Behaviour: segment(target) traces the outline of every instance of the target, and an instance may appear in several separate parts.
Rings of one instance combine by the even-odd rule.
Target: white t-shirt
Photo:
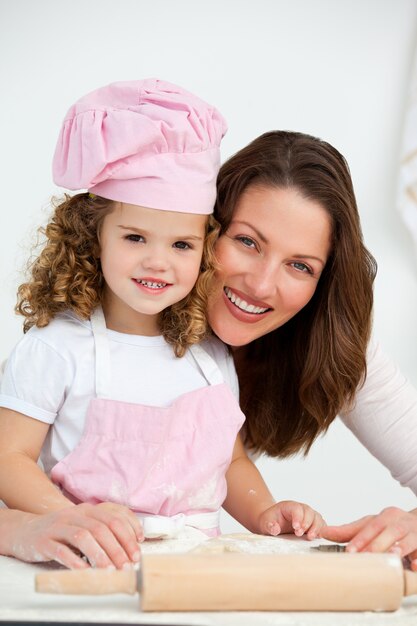
[[[43,328],[32,327],[17,344],[7,362],[1,384],[0,405],[54,426],[50,429],[42,451],[41,459],[47,474],[56,463],[73,450],[82,435],[87,409],[91,398],[95,396],[95,345],[90,321],[81,320],[73,313],[69,311],[59,315]],[[168,406],[179,396],[208,384],[191,355],[187,354],[182,358],[176,357],[171,346],[167,344],[162,336],[150,337],[133,335],[107,330],[109,340],[112,381],[107,396],[115,400],[154,406]],[[232,357],[223,343],[214,337],[202,343],[202,347],[213,357],[234,394],[238,396],[238,384]]]

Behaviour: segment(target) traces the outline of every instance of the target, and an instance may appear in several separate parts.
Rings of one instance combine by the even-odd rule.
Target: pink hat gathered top
[[[76,102],[69,110],[62,125],[53,160],[53,179],[56,184],[71,190],[84,190],[109,199],[161,210],[206,214],[212,213],[216,191],[215,184],[220,162],[220,142],[227,129],[226,121],[215,108],[184,89],[168,82],[153,78],[149,79],[114,83],[93,91]]]

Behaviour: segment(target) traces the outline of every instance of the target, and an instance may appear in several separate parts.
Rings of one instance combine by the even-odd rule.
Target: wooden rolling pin
[[[47,571],[36,576],[36,590],[40,592],[74,594],[140,593],[142,611],[353,611],[392,611],[398,609],[405,595],[417,594],[417,573],[403,570],[401,558],[397,555],[379,554],[227,554],[153,554],[143,555],[140,569],[128,571],[106,570],[102,569]]]

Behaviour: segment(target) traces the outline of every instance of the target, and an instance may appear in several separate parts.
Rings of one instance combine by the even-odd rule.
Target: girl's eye
[[[190,244],[184,241],[178,241],[173,244],[173,247],[180,250],[184,250],[191,249],[192,247]]]
[[[130,235],[126,235],[125,239],[129,241],[136,242],[143,242],[144,240],[143,236],[142,236],[138,234],[128,234]]]
[[[252,248],[257,248],[256,243],[253,239],[247,236],[237,236],[236,239],[242,243],[245,247]]]
[[[301,262],[294,262],[290,264],[298,271],[310,274],[312,275],[314,273],[312,269],[307,265]]]

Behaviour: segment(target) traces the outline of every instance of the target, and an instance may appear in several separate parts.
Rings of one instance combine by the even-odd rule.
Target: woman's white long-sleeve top
[[[411,488],[417,495],[417,391],[391,360],[385,355],[377,342],[372,341],[369,346],[367,360],[367,375],[365,383],[358,391],[351,409],[341,413],[340,417],[363,445],[391,472],[392,476],[404,486]]]

